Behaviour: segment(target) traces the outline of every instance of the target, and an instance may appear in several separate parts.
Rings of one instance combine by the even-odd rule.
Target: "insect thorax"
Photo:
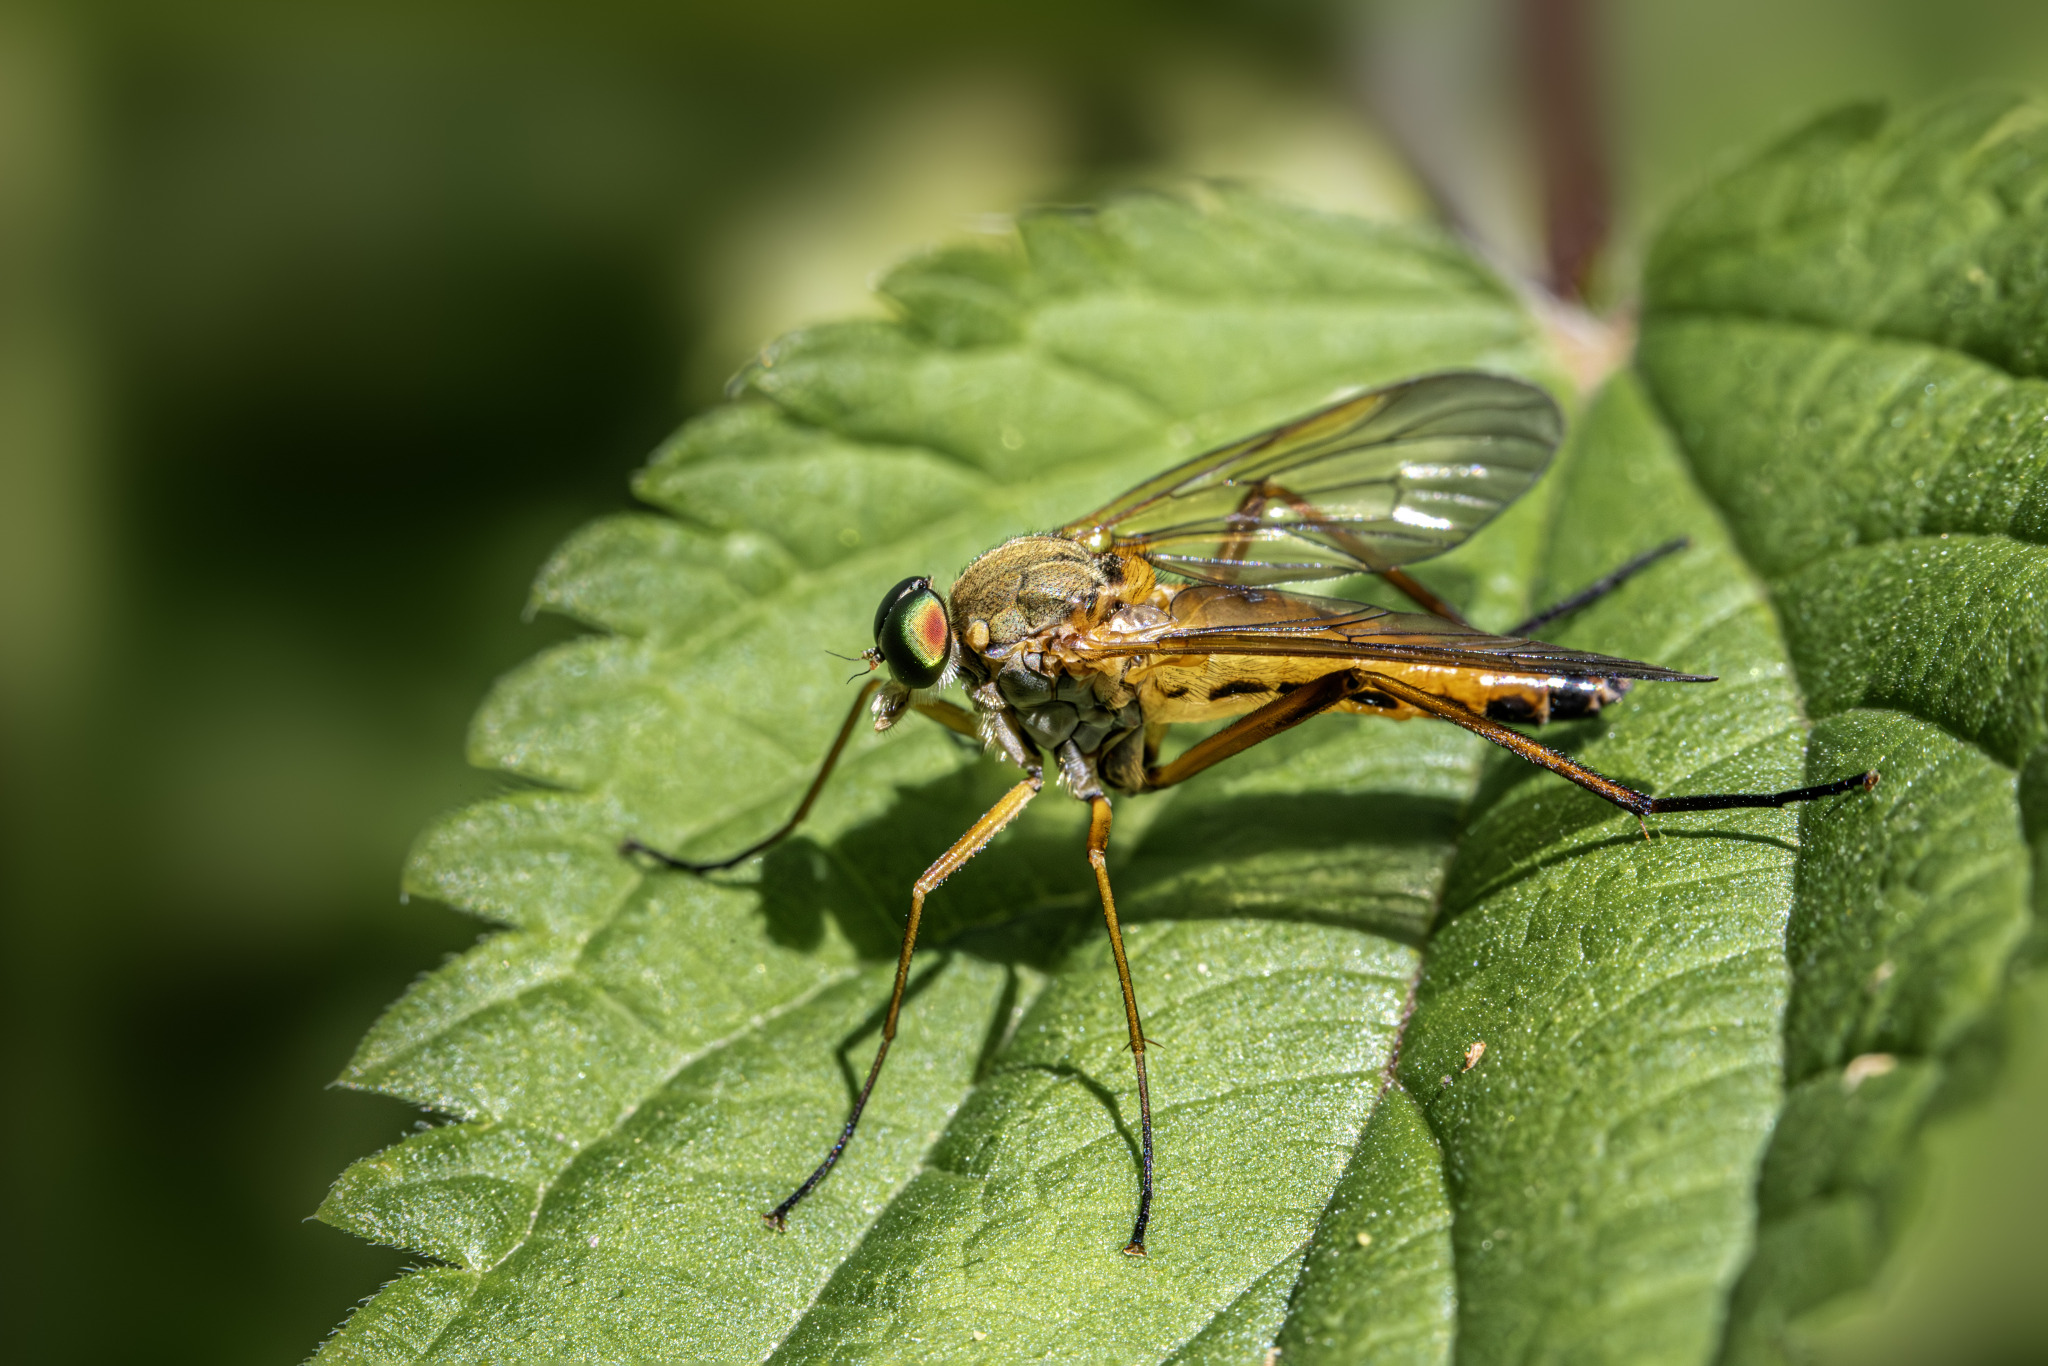
[[[949,614],[957,637],[1033,742],[1050,753],[1071,745],[1092,764],[1108,757],[1128,738],[1142,735],[1143,716],[1134,694],[1108,674],[1072,674],[1042,649],[1048,639],[1082,625],[1115,602],[1124,578],[1124,563],[1114,554],[1097,554],[1071,539],[1041,535],[1017,537],[985,553],[968,566],[952,589]],[[1103,764],[1102,776],[1114,786],[1127,787],[1142,779],[1122,772],[1130,763]]]
[[[1114,555],[1098,555],[1066,537],[1036,535],[1013,538],[978,557],[963,572],[951,591],[950,615],[954,631],[978,652],[999,655],[1023,641],[1067,622],[1077,610],[1085,610],[1113,588],[1121,563]]]

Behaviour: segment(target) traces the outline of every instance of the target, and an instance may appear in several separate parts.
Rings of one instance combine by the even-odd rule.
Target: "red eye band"
[[[944,658],[948,649],[950,629],[943,606],[934,599],[917,605],[913,621],[909,623],[913,646],[924,661],[937,662]]]

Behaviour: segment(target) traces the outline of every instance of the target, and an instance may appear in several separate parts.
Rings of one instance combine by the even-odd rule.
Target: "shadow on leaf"
[[[1417,943],[1425,938],[1460,815],[1455,801],[1396,793],[1306,793],[1181,798],[1149,828],[1128,862],[1112,846],[1111,869],[1120,904],[1130,920],[1249,918],[1341,925]],[[799,837],[769,854],[761,876],[762,913],[772,940],[808,952],[821,943],[828,916],[861,956],[887,960],[898,951],[911,886],[966,822],[965,812],[983,810],[1001,788],[973,770],[901,792],[890,811],[848,831],[827,847]],[[1050,969],[1077,939],[1100,930],[1099,904],[1085,853],[1084,808],[1052,791],[927,901],[921,942],[955,948],[992,962]]]
[[[1136,1169],[1142,1171],[1142,1150],[1138,1139],[1123,1115],[1117,1093],[1081,1069],[1070,1064],[1024,1063],[1016,1065],[1016,1070],[1041,1072],[1059,1081],[1070,1081],[1077,1084],[1102,1105],[1117,1133],[1124,1143]]]

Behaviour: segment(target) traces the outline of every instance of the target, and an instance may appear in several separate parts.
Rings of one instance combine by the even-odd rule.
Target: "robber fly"
[[[830,1172],[851,1140],[895,1036],[925,897],[1023,812],[1042,788],[1048,755],[1059,784],[1092,808],[1087,846],[1125,1005],[1141,1120],[1141,1176],[1135,1225],[1125,1253],[1143,1255],[1152,1197],[1154,1159],[1144,1034],[1106,867],[1112,791],[1131,795],[1170,787],[1326,711],[1450,721],[1637,815],[1782,806],[1875,786],[1875,772],[1778,793],[1653,797],[1607,778],[1508,727],[1593,715],[1641,681],[1710,682],[1710,678],[1537,642],[1527,632],[1598,597],[1682,542],[1658,548],[1502,636],[1481,632],[1401,569],[1460,544],[1536,481],[1563,435],[1563,416],[1542,389],[1502,375],[1451,371],[1358,394],[1170,469],[1054,532],[1015,537],[973,560],[943,597],[928,576],[908,577],[886,593],[875,616],[868,678],[796,812],[767,838],[717,863],[689,862],[628,840],[622,852],[697,873],[730,866],[785,838],[806,816],[867,706],[881,732],[913,709],[1003,754],[1024,776],[916,881],[878,1051],[843,1129],[819,1166],[765,1220],[774,1229]],[[1273,587],[1364,573],[1380,576],[1426,611],[1408,614]],[[1162,765],[1159,746],[1167,725],[1236,719]],[[972,712],[932,695],[953,683],[965,689]]]

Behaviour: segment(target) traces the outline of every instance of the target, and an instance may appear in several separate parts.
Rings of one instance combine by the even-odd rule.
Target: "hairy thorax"
[[[965,569],[951,591],[950,614],[954,629],[974,653],[999,660],[1021,643],[1070,622],[1077,612],[1087,615],[1122,584],[1123,562],[1114,555],[1099,555],[1064,537],[1037,535],[1014,538],[981,555]]]
[[[1144,714],[1135,690],[1122,682],[1125,662],[1083,664],[1070,648],[1082,635],[1133,609],[1128,597],[1150,598],[1155,592],[1149,565],[1091,551],[1067,538],[1040,535],[1015,538],[982,555],[966,568],[952,590],[949,616],[985,703],[1010,708],[1030,741],[1055,754],[1067,745],[1091,767],[1143,733]],[[1142,756],[1135,748],[1117,757],[1108,776],[1113,785],[1131,788],[1141,781]]]

